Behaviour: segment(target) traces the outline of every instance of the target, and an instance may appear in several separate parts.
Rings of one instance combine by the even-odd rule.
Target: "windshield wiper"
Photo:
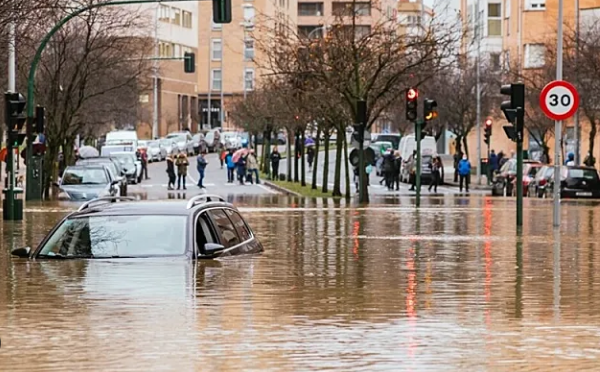
[[[40,258],[59,259],[76,259],[87,258],[91,258],[94,256],[88,256],[80,255],[74,256],[76,255],[71,255],[65,256],[61,254],[51,254],[53,255],[45,254],[41,254],[36,257]]]

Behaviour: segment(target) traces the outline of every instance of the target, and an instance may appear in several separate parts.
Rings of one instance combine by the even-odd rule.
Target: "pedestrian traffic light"
[[[35,124],[36,122],[35,128],[35,132],[39,134],[43,133],[45,128],[45,108],[41,106],[37,106],[36,109]]]
[[[406,120],[411,121],[415,121],[417,118],[418,96],[418,90],[415,88],[409,88],[406,92]]]
[[[26,105],[26,101],[22,94],[16,93],[5,93],[5,122],[7,126],[7,131],[14,131],[18,132],[22,129],[25,124],[27,119],[24,110]]]
[[[232,9],[231,0],[212,0],[213,10],[213,22],[216,24],[231,23],[232,19]]]
[[[523,141],[523,120],[525,105],[525,89],[523,83],[512,83],[514,84],[504,85],[501,88],[501,94],[511,97],[509,101],[503,101],[501,104],[501,108],[506,118],[514,126],[504,126],[503,128],[510,139],[514,141]]]
[[[424,115],[423,115],[425,122],[427,122],[436,118],[437,118],[437,103],[435,100],[426,98],[424,101]]]
[[[195,53],[189,52],[185,52],[184,55],[184,72],[187,73],[194,73],[195,71]]]
[[[484,141],[489,147],[490,143],[490,139],[492,134],[492,121],[491,119],[487,119],[485,123]]]
[[[367,108],[366,101],[360,99],[357,103],[357,113],[356,117],[358,122],[352,125],[354,130],[352,134],[352,138],[356,143],[362,144],[364,140],[364,136],[366,128],[367,114]]]

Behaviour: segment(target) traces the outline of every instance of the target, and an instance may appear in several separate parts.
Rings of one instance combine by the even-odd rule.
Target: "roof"
[[[188,200],[180,201],[143,201],[121,202],[109,202],[93,205],[88,208],[73,213],[72,216],[99,215],[107,216],[114,215],[177,215],[186,216],[198,210],[207,207],[212,207],[216,206],[234,208],[230,203],[222,202],[208,202],[196,204],[191,208],[187,210]]]
[[[88,164],[82,165],[84,164],[75,165],[73,165],[67,166],[66,170],[67,169],[74,169],[72,168],[81,169],[88,169],[93,168],[104,169],[105,165],[100,163],[96,163],[98,164],[92,164],[92,166],[91,166]]]

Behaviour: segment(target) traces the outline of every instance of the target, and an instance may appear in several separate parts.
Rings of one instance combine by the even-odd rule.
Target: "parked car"
[[[182,132],[174,132],[167,135],[165,138],[170,139],[176,143],[175,151],[184,151],[188,155],[194,155],[194,149],[192,141],[192,137],[190,133],[186,131]]]
[[[159,140],[148,141],[147,155],[148,153],[148,161],[151,162],[156,161],[160,161],[158,162],[165,160],[167,156],[167,152],[166,148],[161,145],[161,141]]]
[[[199,154],[201,151],[206,149],[206,143],[204,139],[204,134],[200,133],[197,133],[192,136],[192,143],[194,151],[194,154]]]
[[[600,198],[600,179],[597,171],[594,167],[576,166],[561,166],[560,173],[561,178],[560,191],[560,198]],[[545,190],[545,196],[549,198],[553,198],[554,182],[554,178],[551,177]]]
[[[529,184],[534,180],[537,173],[544,165],[541,163],[524,163],[523,166],[523,189],[522,187],[523,196],[528,196],[529,188]],[[511,196],[516,196],[516,176],[512,179]]]
[[[528,192],[527,196],[542,198],[545,194],[545,190],[547,185],[549,181],[554,175],[554,166],[547,165],[542,167],[538,170],[534,179],[529,183],[528,188]]]
[[[416,173],[416,167],[417,163],[414,155],[410,155],[408,159],[405,162],[405,164],[402,168],[400,176],[402,182],[412,183]],[[421,184],[427,184],[431,182],[431,176],[432,178],[431,169],[428,164],[432,161],[433,155],[429,154],[423,154],[421,157]]]
[[[165,150],[167,155],[172,154],[177,151],[177,144],[171,139],[163,138],[159,140],[160,146],[164,148]]]
[[[142,168],[141,161],[136,157],[134,153],[126,152],[115,152],[110,154],[110,157],[116,159],[120,162],[122,168],[129,183],[136,184],[142,182]]]
[[[216,149],[218,142],[217,144],[215,133],[218,132],[220,138],[220,128],[215,128],[210,130],[205,134],[205,135],[204,139],[207,145],[207,148],[208,152],[212,152]]]
[[[127,190],[128,182],[124,172],[121,167],[119,161],[115,159],[107,157],[97,157],[93,158],[80,159],[76,163],[76,165],[86,166],[93,165],[103,165],[107,167],[111,172],[111,176],[115,177],[114,179],[119,181],[118,185],[119,187],[119,196],[127,196]]]
[[[401,139],[401,135],[399,134],[377,134],[374,138],[376,142],[388,142],[392,143],[392,146],[394,150],[399,150],[400,141]]]
[[[132,201],[134,198],[115,197],[96,199],[84,204],[76,211],[68,215],[56,225],[34,250],[27,247],[14,249],[11,254],[21,258],[42,259],[91,259],[156,258],[211,259],[219,257],[259,253],[263,251],[263,246],[235,207],[218,196],[202,194],[195,197],[186,202],[162,202]]]
[[[63,200],[80,201],[91,200],[100,197],[119,195],[119,182],[111,172],[105,165],[97,164],[99,165],[80,165],[70,166],[66,168],[60,180],[55,184],[59,189],[58,199]]]
[[[516,168],[517,166],[516,159],[512,158],[507,160],[497,172],[493,175],[492,182],[492,196],[498,196],[511,195],[513,194],[512,189],[514,185],[514,180],[516,177]],[[524,168],[526,164],[540,164],[540,162],[532,160],[523,160]]]

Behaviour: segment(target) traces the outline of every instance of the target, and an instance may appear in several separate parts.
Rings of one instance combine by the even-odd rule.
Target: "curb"
[[[304,197],[300,194],[292,191],[288,189],[268,181],[263,181],[262,183],[263,185],[275,190],[281,192],[285,194],[294,196],[299,197]]]
[[[492,186],[482,185],[476,185],[470,184],[470,189],[477,190],[485,190],[490,191],[492,190]],[[459,183],[449,182],[445,181],[442,186],[446,186],[459,187]]]

